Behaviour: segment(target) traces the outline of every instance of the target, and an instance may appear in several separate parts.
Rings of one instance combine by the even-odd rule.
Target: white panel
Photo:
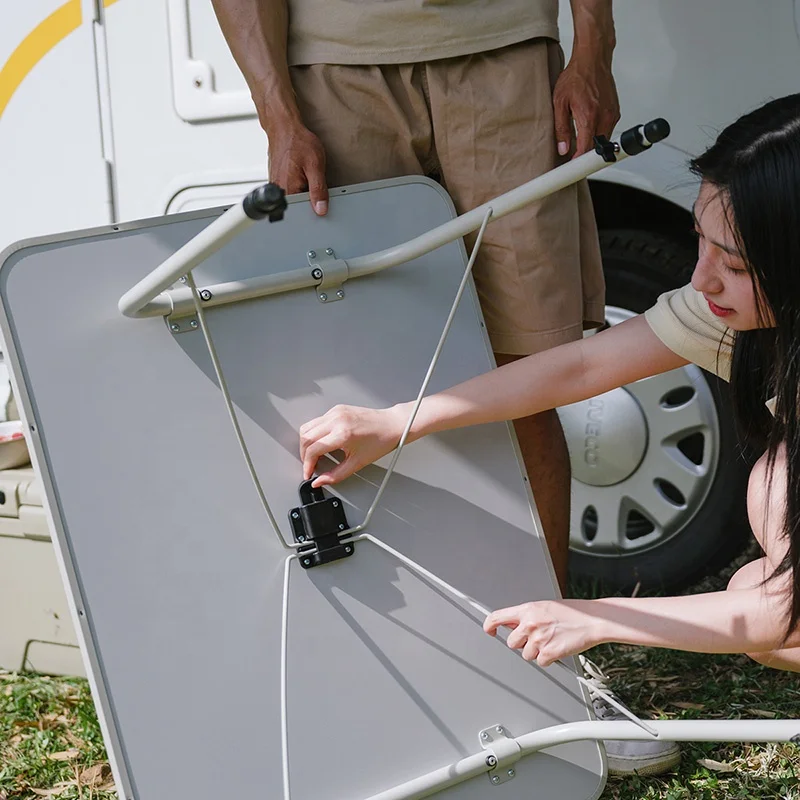
[[[110,220],[105,163],[102,158],[91,20],[84,15],[81,25],[52,48],[30,71],[14,93],[0,118],[0,151],[3,155],[0,188],[0,249],[23,238],[105,223]],[[0,70],[15,50],[38,25],[64,2],[36,0],[31,2],[13,4],[13,12],[5,11],[0,29]]]
[[[666,0],[614,0],[614,15],[618,42],[614,60],[614,71],[621,99],[622,115],[621,128],[659,116],[667,118],[673,128],[668,145],[691,154],[697,154],[710,145],[716,133],[743,113],[771,99],[796,92],[800,63],[800,54],[792,2],[754,2],[750,0],[705,0],[701,2]],[[565,51],[570,52],[572,41],[572,28],[568,3],[562,1],[560,24]]]
[[[200,0],[168,0],[173,86],[176,111],[182,119],[190,122],[217,121],[239,117],[255,117],[255,108],[246,84],[228,48],[215,17],[211,3]]]
[[[255,119],[233,120],[221,123],[187,123],[175,109],[172,87],[167,3],[162,0],[120,0],[105,11],[120,219],[162,215],[173,196],[184,187],[240,181],[244,172],[247,180],[260,181],[266,178],[267,139]],[[217,26],[213,15],[203,15],[206,24]],[[219,60],[213,53],[209,57],[216,69]]]

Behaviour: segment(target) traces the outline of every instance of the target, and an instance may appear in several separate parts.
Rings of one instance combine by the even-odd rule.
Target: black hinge
[[[313,478],[300,484],[299,491],[301,505],[288,513],[295,541],[301,544],[308,543],[308,547],[298,548],[300,564],[307,569],[344,558],[353,554],[354,546],[352,542],[342,544],[340,540],[341,533],[349,528],[341,499],[334,497],[326,497],[322,489],[312,487]]]

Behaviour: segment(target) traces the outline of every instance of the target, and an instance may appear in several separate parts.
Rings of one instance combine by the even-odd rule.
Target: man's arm
[[[290,194],[308,190],[314,211],[320,215],[327,213],[328,193],[325,178],[325,153],[319,139],[303,125],[292,87],[287,57],[288,25],[288,12],[286,0],[211,0],[220,26],[234,58],[245,78],[254,101],[261,126],[268,138],[270,179],[280,184]]]
[[[555,125],[559,153],[564,156],[570,149],[577,134],[575,156],[591,150],[593,135],[610,135],[620,116],[619,103],[611,68],[613,51],[616,43],[612,11],[612,0],[570,0],[574,27],[574,41],[570,61],[556,83],[554,94]]]

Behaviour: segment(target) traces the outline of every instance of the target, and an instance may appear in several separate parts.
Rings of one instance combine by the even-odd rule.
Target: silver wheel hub
[[[586,485],[602,487],[614,485],[630,477],[640,465],[647,449],[647,424],[643,413],[634,397],[622,387],[602,395],[561,408],[559,412],[570,452],[573,479]]]
[[[599,557],[615,557],[638,554],[661,545],[685,528],[698,512],[706,498],[717,470],[719,433],[717,412],[710,389],[700,369],[692,365],[645,379],[585,401],[558,409],[569,448],[572,471],[572,499],[570,545],[572,549]],[[635,315],[623,309],[608,307],[605,317],[611,325]]]

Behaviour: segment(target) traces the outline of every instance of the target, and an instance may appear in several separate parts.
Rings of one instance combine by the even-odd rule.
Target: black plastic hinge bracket
[[[300,484],[299,491],[301,505],[289,511],[289,518],[295,541],[304,546],[298,549],[298,555],[301,566],[308,569],[348,557],[355,551],[353,542],[341,543],[342,533],[349,529],[342,502],[338,497],[326,497],[322,488],[312,488],[313,478]]]

